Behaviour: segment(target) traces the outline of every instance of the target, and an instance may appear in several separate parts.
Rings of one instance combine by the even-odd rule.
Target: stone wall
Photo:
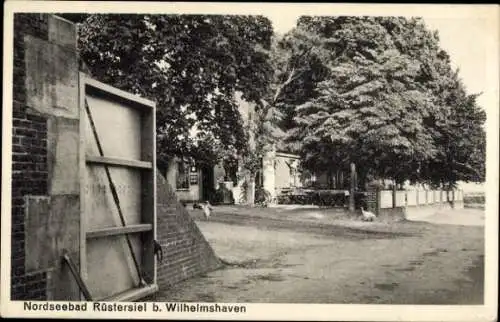
[[[61,262],[62,252],[69,252],[78,265],[79,229],[79,206],[78,159],[78,64],[76,48],[76,29],[72,23],[53,15],[19,13],[14,15],[14,44],[12,150],[12,179],[11,290],[11,300],[35,299],[39,300],[68,298],[79,299],[79,293],[75,283],[70,280],[69,273]]]

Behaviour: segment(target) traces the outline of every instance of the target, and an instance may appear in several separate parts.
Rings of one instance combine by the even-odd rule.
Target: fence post
[[[380,216],[381,198],[381,191],[379,186],[377,186],[375,191],[376,193],[376,197],[375,195],[376,200],[375,204],[376,208],[375,210],[376,212],[376,216],[378,217]]]
[[[396,208],[396,196],[397,192],[396,188],[396,184],[393,185],[392,194],[392,208]]]
[[[354,212],[355,210],[355,182],[356,170],[355,165],[356,164],[352,163],[350,165],[350,186],[349,205],[349,211]]]

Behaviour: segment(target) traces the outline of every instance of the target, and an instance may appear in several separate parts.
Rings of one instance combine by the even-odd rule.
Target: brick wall
[[[163,261],[157,265],[157,281],[161,291],[180,281],[220,267],[221,263],[195,223],[186,210],[179,202],[173,189],[161,175],[157,175],[157,241],[161,244],[164,255]]]
[[[47,118],[39,114],[27,106],[26,100],[25,77],[26,76],[24,51],[24,35],[30,35],[44,40],[48,39],[48,16],[41,14],[14,14],[14,45],[13,86],[12,162],[12,205],[11,270],[12,274],[11,285],[11,300],[33,299],[46,300],[46,272],[27,273],[25,269],[25,229],[24,224],[25,220],[24,197],[28,195],[46,195],[48,184],[47,159]]]

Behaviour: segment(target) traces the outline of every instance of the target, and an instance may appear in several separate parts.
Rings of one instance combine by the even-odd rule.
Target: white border
[[[2,146],[7,153],[2,153],[2,226],[1,305],[1,316],[49,317],[112,318],[141,319],[145,318],[162,319],[201,319],[276,320],[327,320],[442,321],[492,321],[496,319],[498,290],[498,172],[499,114],[498,105],[487,107],[487,162],[485,240],[486,250],[485,305],[481,306],[346,305],[300,304],[246,304],[247,314],[197,314],[179,313],[155,314],[151,312],[143,313],[98,313],[89,311],[83,314],[70,314],[59,312],[24,312],[21,302],[11,302],[6,300],[10,295],[10,228],[11,191],[10,186],[11,166],[12,92],[13,12],[60,12],[140,13],[202,13],[225,14],[265,14],[271,11],[282,12],[284,16],[294,13],[305,15],[354,15],[417,16],[422,15],[440,18],[459,19],[478,18],[488,20],[490,29],[484,31],[489,37],[485,58],[488,66],[487,81],[492,87],[499,88],[499,7],[494,5],[451,5],[353,4],[216,3],[102,2],[61,1],[10,1],[5,3],[4,24],[3,124]],[[499,100],[497,89],[495,96],[497,104]]]

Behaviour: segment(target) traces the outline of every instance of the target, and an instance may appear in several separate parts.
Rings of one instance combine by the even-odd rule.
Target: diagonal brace
[[[109,167],[106,165],[104,165],[105,172],[109,183],[113,199],[118,211],[119,216],[122,224],[125,228],[126,224],[124,217],[120,204],[119,198],[117,193],[116,188],[110,174]],[[86,110],[90,123],[93,134],[96,141],[99,153],[101,157],[104,157],[103,149],[102,148],[93,118],[87,101],[85,98],[85,106]],[[131,253],[132,258],[140,280],[140,285],[143,286],[147,285],[144,279],[137,259],[135,254],[128,234],[125,234],[126,241],[129,249]]]

